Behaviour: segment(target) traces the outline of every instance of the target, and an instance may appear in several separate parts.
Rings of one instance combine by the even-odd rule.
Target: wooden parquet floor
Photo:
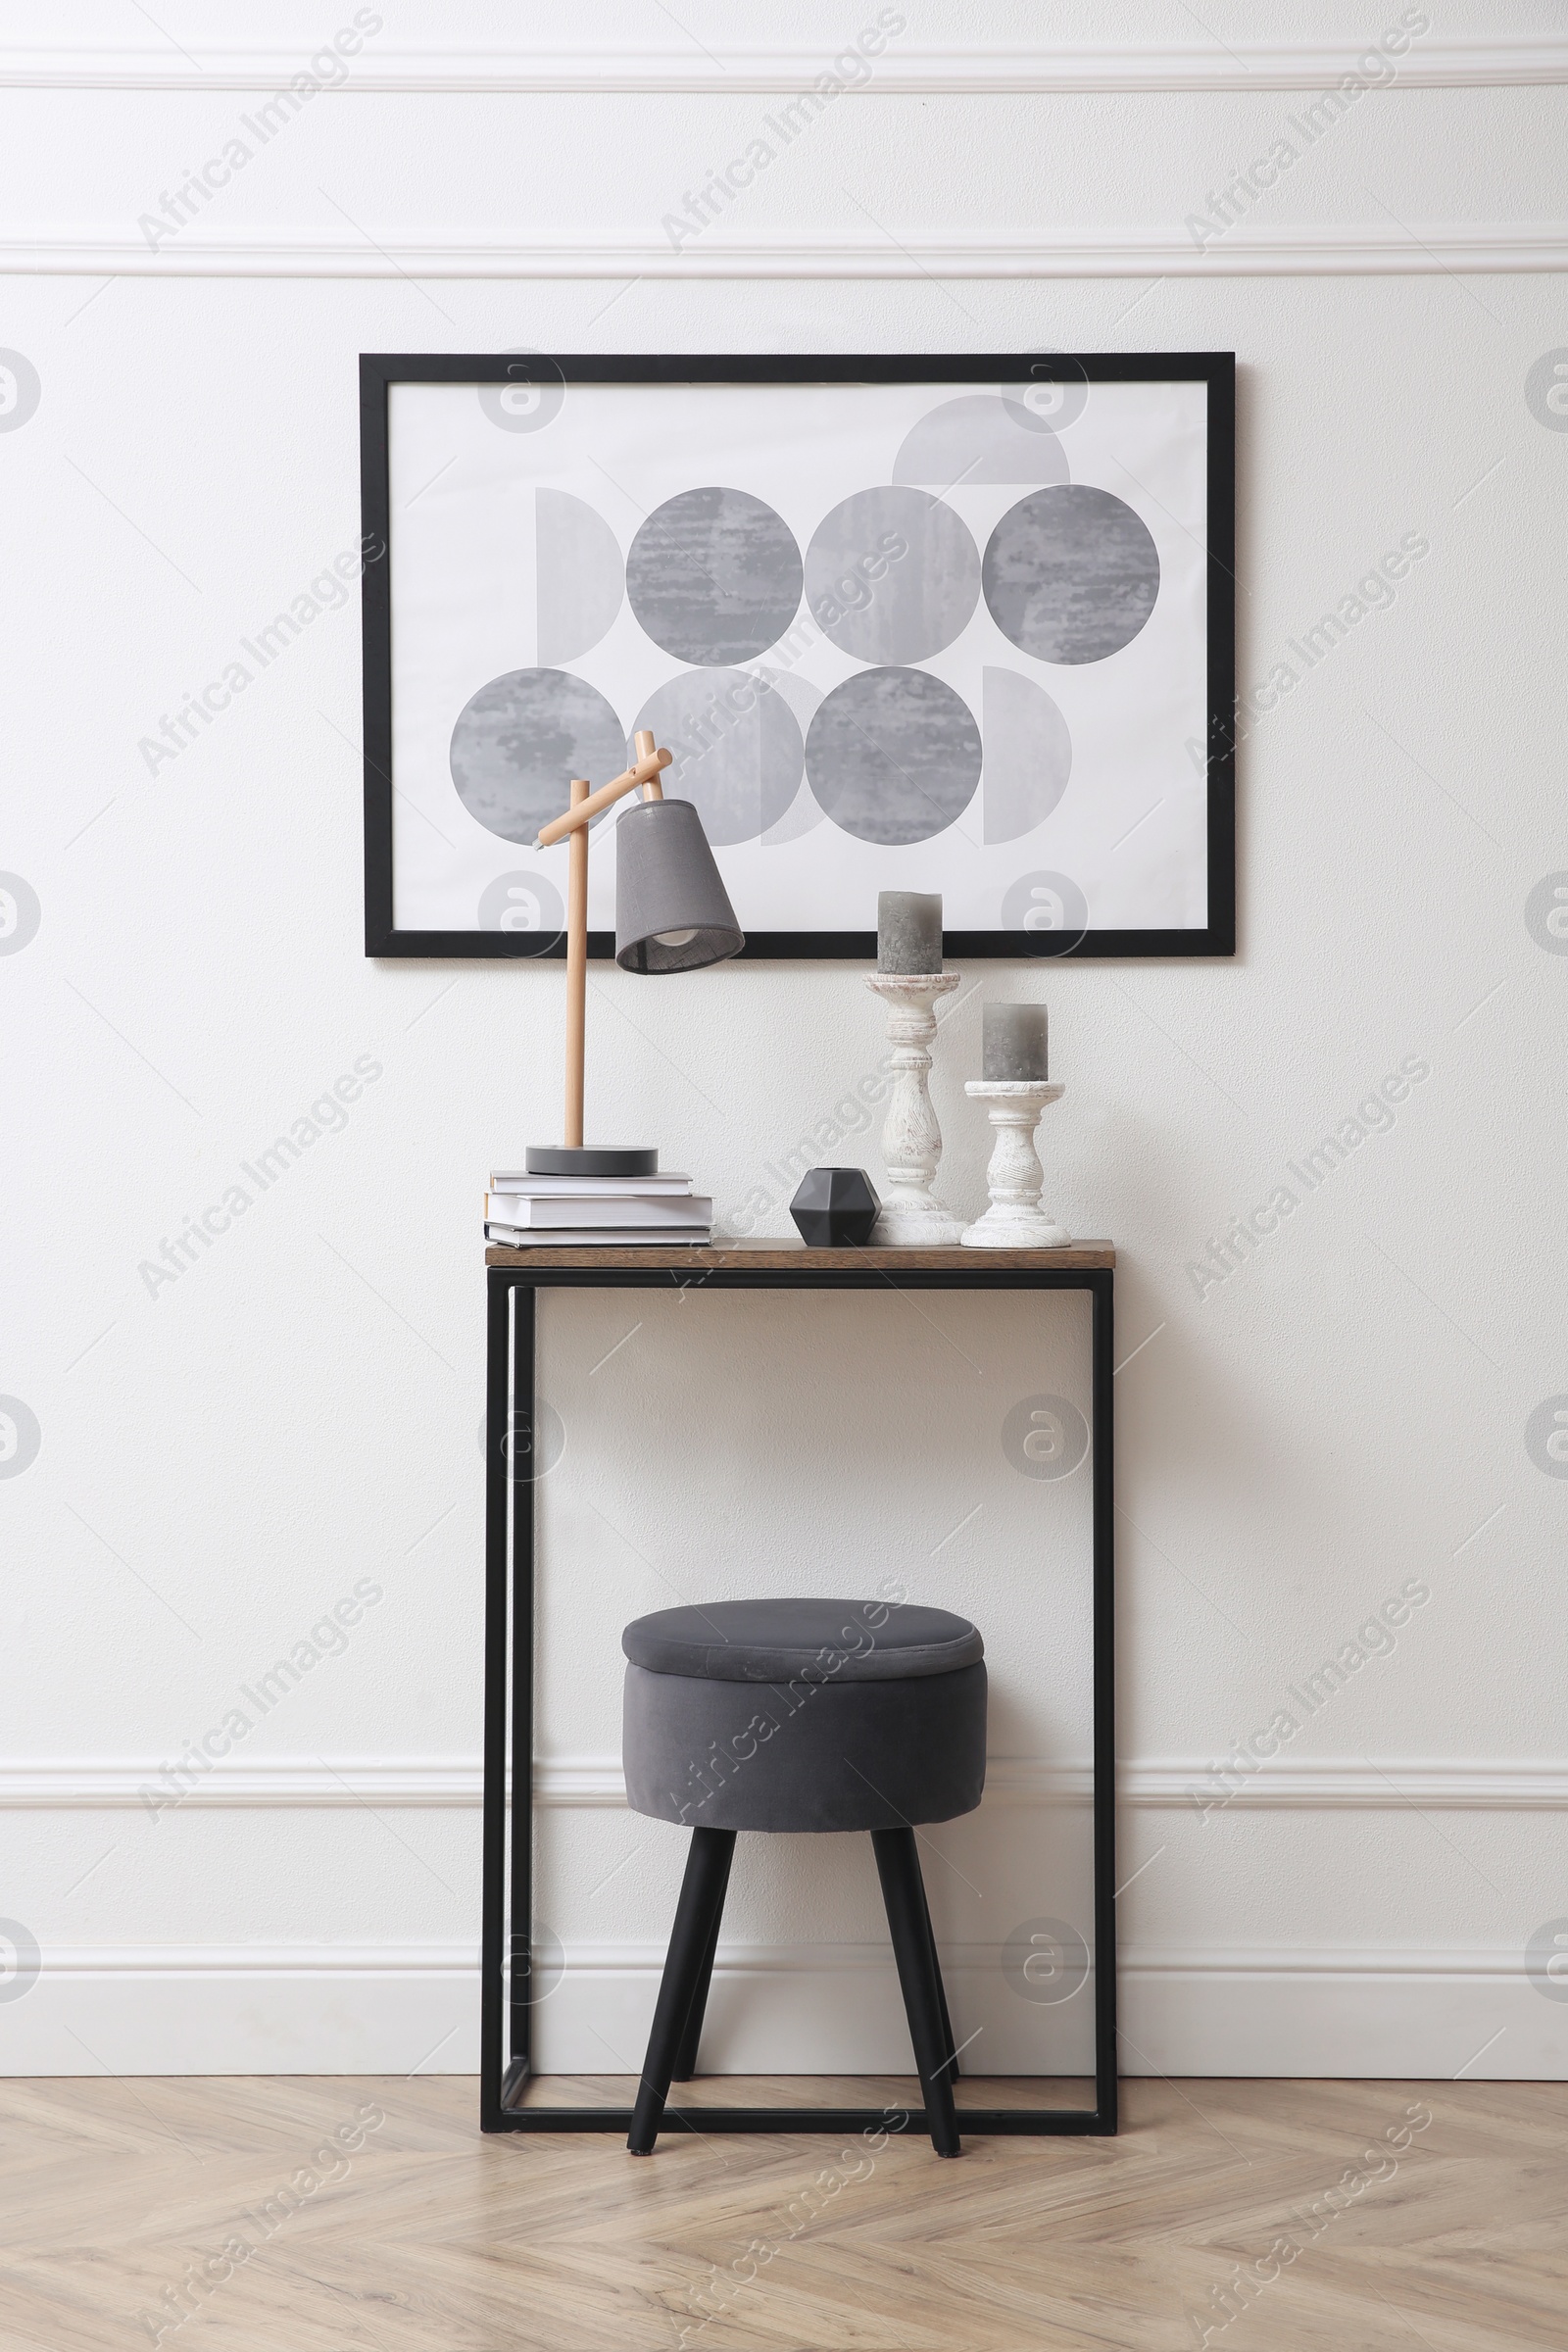
[[[480,2137],[470,2079],[36,2080],[0,2084],[0,2336],[5,2352],[122,2352],[157,2341],[184,2352],[1497,2352],[1568,2346],[1568,2085],[1477,2083],[1129,2081],[1118,2138],[970,2138],[961,2162],[942,2164],[912,2132],[876,2144],[808,2136],[673,2136],[647,2162],[602,2134]]]

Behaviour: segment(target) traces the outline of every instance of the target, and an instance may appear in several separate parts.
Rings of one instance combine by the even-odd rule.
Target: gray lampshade
[[[739,953],[745,943],[695,805],[679,799],[636,803],[621,815],[616,826],[616,962],[624,970],[647,974],[687,971],[708,966]]]

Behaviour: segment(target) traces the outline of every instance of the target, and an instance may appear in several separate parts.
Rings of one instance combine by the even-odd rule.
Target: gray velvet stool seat
[[[914,1838],[915,1825],[952,1819],[977,1807],[984,1788],[987,1686],[981,1636],[967,1620],[941,1609],[877,1601],[766,1598],[672,1608],[639,1619],[625,1629],[623,1762],[628,1803],[643,1814],[692,1829],[693,1836],[628,2144],[634,2154],[652,2153],[671,2082],[693,2076],[736,1833],[870,1832],[933,2144],[942,2156],[960,2153],[952,2083],[958,2070]]]

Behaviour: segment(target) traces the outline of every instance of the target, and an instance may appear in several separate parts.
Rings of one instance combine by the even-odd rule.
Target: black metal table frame
[[[525,1995],[531,1948],[534,1561],[533,1483],[517,1479],[509,1455],[509,1434],[532,1430],[537,1292],[541,1289],[860,1289],[1089,1292],[1092,1303],[1093,1802],[1096,2106],[1091,2110],[959,2108],[960,2128],[975,2134],[1111,2134],[1117,2128],[1114,1870],[1113,1494],[1113,1270],[1107,1267],[901,1267],[897,1278],[851,1261],[842,1266],[671,1268],[491,1265],[487,1272],[486,1572],[481,1992],[481,2129],[487,2132],[629,2132],[632,2109],[524,2106],[515,2103],[529,2079],[531,2007]],[[882,2109],[670,2107],[662,2128],[715,2132],[842,2133],[887,2128]],[[509,1866],[514,1927],[509,1980],[506,1949]],[[508,1758],[513,1801],[508,1835]]]

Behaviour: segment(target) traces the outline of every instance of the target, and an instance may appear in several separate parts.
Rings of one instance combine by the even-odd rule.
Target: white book
[[[515,1249],[598,1246],[607,1248],[708,1245],[711,1238],[710,1226],[668,1231],[653,1230],[612,1230],[601,1228],[556,1229],[527,1229],[488,1220],[484,1229],[486,1241],[494,1245]]]
[[[487,1196],[486,1212],[491,1218],[521,1228],[539,1229],[581,1228],[643,1228],[670,1230],[711,1225],[712,1200],[689,1195],[664,1199],[608,1200],[578,1196],[538,1199],[493,1193]]]
[[[644,1177],[537,1176],[522,1172],[494,1170],[489,1179],[490,1191],[526,1198],[549,1198],[561,1196],[612,1199],[639,1198],[649,1195],[690,1194],[693,1179],[688,1174],[665,1172]]]

